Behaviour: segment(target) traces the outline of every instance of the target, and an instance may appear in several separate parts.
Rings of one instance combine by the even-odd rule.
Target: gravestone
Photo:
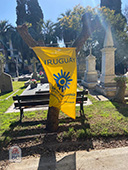
[[[12,80],[11,76],[9,74],[5,73],[4,72],[4,62],[1,58],[0,63],[0,87],[1,93],[4,93],[13,91]]]
[[[116,82],[114,81],[115,75],[115,52],[116,48],[114,48],[114,45],[112,35],[111,28],[109,25],[106,29],[106,34],[104,42],[104,48],[100,51],[102,51],[102,70],[100,78],[100,83],[96,86],[96,90],[100,92],[104,95],[108,97],[112,97],[115,96],[116,90]]]
[[[35,58],[34,57],[31,61],[32,64],[33,62],[34,71],[32,75],[32,79],[34,79],[38,80],[38,75],[36,67],[36,63],[38,63],[38,60]]]
[[[85,53],[83,51],[78,55],[77,60],[77,79],[83,79],[84,77],[84,73],[86,69],[85,61],[86,63],[85,58]]]
[[[32,77],[32,75],[28,74],[24,74],[26,75],[22,75],[18,77],[18,81],[27,81],[31,79]]]
[[[90,47],[90,54],[87,58],[86,56],[86,70],[84,76],[84,80],[82,80],[82,83],[85,87],[90,88],[94,88],[96,86],[98,78],[98,75],[96,69],[96,60],[95,56],[92,55],[92,47]]]
[[[21,157],[22,155],[21,150],[18,146],[14,146],[10,148],[9,151],[9,161],[12,162],[21,162]]]

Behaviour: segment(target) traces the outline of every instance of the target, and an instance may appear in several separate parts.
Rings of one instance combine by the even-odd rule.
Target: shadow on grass
[[[128,103],[121,103],[113,102],[111,101],[114,106],[115,106],[119,113],[121,113],[123,116],[128,117]]]
[[[21,89],[25,89],[27,87],[24,86],[22,87],[19,88]]]
[[[1,96],[5,95],[12,92],[13,91],[7,91],[9,92],[4,92],[2,93],[1,91],[0,96]],[[22,89],[20,90],[27,88],[24,86],[19,88]]]
[[[8,91],[10,92],[1,92],[0,95],[1,96],[5,95],[12,92],[13,91]]]
[[[32,121],[28,122],[28,121],[20,123],[18,122],[20,121],[14,122],[10,125],[10,129],[5,131],[2,135],[3,136],[5,136],[4,143],[7,143],[5,142],[8,138],[12,139],[16,137],[18,137],[32,135],[44,133],[45,126],[46,122],[46,120],[42,120],[44,121]]]
[[[76,117],[76,119],[73,119],[69,117],[65,118],[61,118],[59,121],[59,123],[65,123],[76,122],[80,122],[82,118],[80,117]]]
[[[46,120],[38,120],[40,121],[34,120],[36,121],[25,121],[21,123],[18,121],[14,122],[10,125],[10,129],[5,131],[2,135],[3,136],[5,136],[4,144],[7,138],[13,139],[15,137],[19,137],[23,136],[34,135],[46,133],[45,127],[46,125]],[[65,131],[69,131],[69,128],[74,128],[76,130],[80,129],[84,129],[86,132],[86,128],[90,128],[90,125],[84,120],[88,120],[85,117],[81,116],[79,118],[78,116],[75,120],[71,118],[64,118],[60,119],[59,124],[58,130],[57,133],[59,133]]]
[[[81,117],[76,117],[76,119],[75,120],[71,118],[66,118],[62,119],[59,121],[60,125],[59,124],[58,132],[68,131],[70,129],[68,128],[73,128],[75,130],[84,129],[84,130],[86,134],[86,129],[89,128],[90,130],[90,124],[88,123],[86,118],[84,117],[86,116],[79,116]]]
[[[40,154],[41,156],[39,167],[41,167],[44,153],[44,150],[49,152],[51,154],[55,155],[55,151],[75,151],[77,147],[77,149],[82,149],[89,150],[89,148],[93,149],[93,146],[92,141],[90,138],[86,143],[85,141],[85,137],[82,145],[80,141],[72,141],[72,139],[64,141],[58,141],[58,135],[64,131],[69,131],[69,127],[76,129],[74,130],[84,129],[86,132],[86,128],[90,128],[90,126],[87,122],[85,117],[77,117],[75,121],[73,120],[75,119],[66,118],[60,119],[60,124],[57,132],[55,133],[50,133],[46,132],[45,128],[46,124],[46,120],[32,121],[27,121],[20,124],[18,123],[20,122],[14,122],[10,125],[10,129],[4,132],[2,136],[6,138],[4,139],[3,143],[3,147],[2,147],[0,147],[1,153],[3,152],[8,152],[8,149],[4,149],[2,148],[7,148],[14,145],[18,145],[22,150],[23,156],[26,156],[36,154]],[[7,159],[6,156],[0,156],[0,160],[5,159]],[[18,139],[15,137],[22,137],[20,138],[22,139]],[[73,121],[74,124],[69,124]],[[32,134],[32,138],[30,138],[31,136]],[[38,137],[35,135],[39,135]],[[79,124],[76,124],[74,123],[78,123]],[[61,123],[64,122],[64,124]],[[23,137],[25,137],[25,138],[21,138]],[[6,154],[3,155],[7,155],[7,153]]]
[[[22,127],[33,126],[41,124],[45,124],[46,122],[46,120],[38,120],[40,121],[34,120],[36,121],[25,121],[21,123],[19,121],[17,122],[13,122],[10,126],[10,128],[14,128],[19,125],[20,126]]]

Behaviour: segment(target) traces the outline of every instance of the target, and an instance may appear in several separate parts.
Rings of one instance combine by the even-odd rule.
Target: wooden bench
[[[14,102],[15,100],[14,105],[16,109],[20,109],[20,122],[22,121],[23,115],[23,109],[28,108],[30,108],[40,106],[47,106],[48,108],[49,103],[49,99],[50,95],[49,91],[47,91],[41,92],[43,91],[39,92],[33,95],[23,95],[17,96],[19,95],[13,96],[13,98]],[[88,93],[87,89],[82,91],[78,91],[77,94],[76,103],[79,103],[80,105],[80,113],[84,113],[84,111],[83,107],[84,101],[87,101],[87,97],[85,95],[89,94]]]

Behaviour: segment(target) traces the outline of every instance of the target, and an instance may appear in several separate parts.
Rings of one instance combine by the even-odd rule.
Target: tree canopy
[[[43,20],[43,14],[38,2],[38,0],[15,0],[17,1],[17,5],[16,10],[17,18],[16,22],[17,26],[26,23],[29,25],[29,32],[33,38],[37,40],[38,41],[43,41],[43,37],[41,33],[42,28],[40,24],[39,25],[40,20]],[[34,53],[32,52],[21,38],[17,32],[13,39],[14,41],[13,41],[15,46],[21,53],[23,57],[23,60],[27,59],[30,63],[30,57],[31,59],[34,55]],[[15,40],[17,39],[17,43],[15,43]]]
[[[34,31],[39,33],[41,30],[40,26],[38,24],[41,19],[43,19],[43,14],[38,2],[38,0],[17,0],[17,8],[16,6],[17,19],[16,23],[17,25],[21,25],[27,22],[30,23],[31,23],[31,27]]]
[[[101,4],[100,5],[101,7],[106,6],[104,7],[111,9],[109,10],[114,10],[115,11],[115,15],[116,14],[120,13],[121,15],[121,0],[101,0]]]
[[[105,22],[111,25],[112,33],[113,33],[114,45],[117,48],[116,53],[116,72],[118,73],[122,73],[123,75],[123,70],[120,70],[119,66],[125,63],[123,63],[127,55],[128,51],[127,45],[128,43],[127,29],[126,18],[121,14],[120,13],[116,14],[114,10],[109,10],[111,9],[103,7],[101,8],[100,9],[101,17],[103,21],[103,24],[105,24]]]
[[[101,53],[100,51],[103,47],[104,38],[105,34],[105,30],[106,24],[110,24],[111,26],[114,40],[114,44],[117,49],[116,52],[116,64],[118,67],[121,62],[124,66],[124,61],[128,58],[127,53],[128,55],[128,39],[127,32],[128,28],[126,24],[126,19],[128,20],[127,7],[124,12],[125,18],[121,12],[121,1],[109,1],[101,0],[101,4],[102,8],[97,8],[99,7],[94,8],[88,7],[84,8],[83,6],[79,5],[75,6],[72,10],[68,10],[61,14],[56,23],[49,20],[44,22],[43,14],[38,2],[38,0],[17,0],[16,14],[17,12],[17,22],[16,20],[17,25],[21,25],[26,22],[29,26],[29,32],[36,41],[46,45],[47,46],[58,46],[58,40],[64,40],[66,47],[71,46],[80,34],[82,30],[83,25],[82,24],[82,17],[85,13],[89,13],[89,14],[92,19],[96,18],[100,21],[101,25],[96,28],[95,22],[93,26],[95,30],[92,34],[91,28],[92,30],[92,25],[88,21],[87,17],[88,30],[91,34],[91,38],[86,41],[85,44],[86,48],[81,52],[79,56],[86,56],[89,54],[89,50],[90,42],[92,45],[93,55],[97,56],[97,69],[101,70],[100,69],[101,59]],[[22,53],[23,59],[27,59],[29,61],[33,57],[33,53],[27,46],[20,37],[16,30],[11,28],[7,21],[0,24],[0,36],[3,42],[6,42],[7,32],[11,38],[13,42],[14,48],[18,49]],[[9,34],[9,30],[11,30],[10,35]],[[5,23],[5,29],[4,25]]]
[[[79,5],[76,6],[72,9],[74,10],[68,10],[64,13],[62,13],[58,19],[58,21],[56,25],[56,29],[57,35],[60,39],[64,39],[64,41],[66,45],[67,46],[71,45],[72,42],[77,38],[81,31],[82,27],[82,16],[86,13],[90,13],[91,16],[94,16],[95,14],[95,10],[90,7],[87,7],[85,8]]]

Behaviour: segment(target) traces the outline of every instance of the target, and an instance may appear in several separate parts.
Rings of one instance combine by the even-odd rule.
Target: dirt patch
[[[46,156],[52,153],[59,152],[65,152],[83,150],[88,150],[86,151],[94,150],[98,150],[108,148],[115,148],[128,146],[128,138],[124,136],[119,136],[114,138],[112,137],[94,137],[86,138],[83,140],[76,140],[78,141],[68,140],[70,139],[60,142],[58,141],[56,137],[57,137],[57,134],[47,134],[46,132],[46,134],[42,136],[42,135],[30,138],[27,138],[27,137],[23,139],[13,140],[6,146],[0,149],[0,169],[2,170],[6,169],[5,168],[9,163],[8,159],[9,155],[8,156],[9,148],[12,146],[17,145],[21,148],[22,152],[22,157],[27,158],[33,156],[46,155]]]

